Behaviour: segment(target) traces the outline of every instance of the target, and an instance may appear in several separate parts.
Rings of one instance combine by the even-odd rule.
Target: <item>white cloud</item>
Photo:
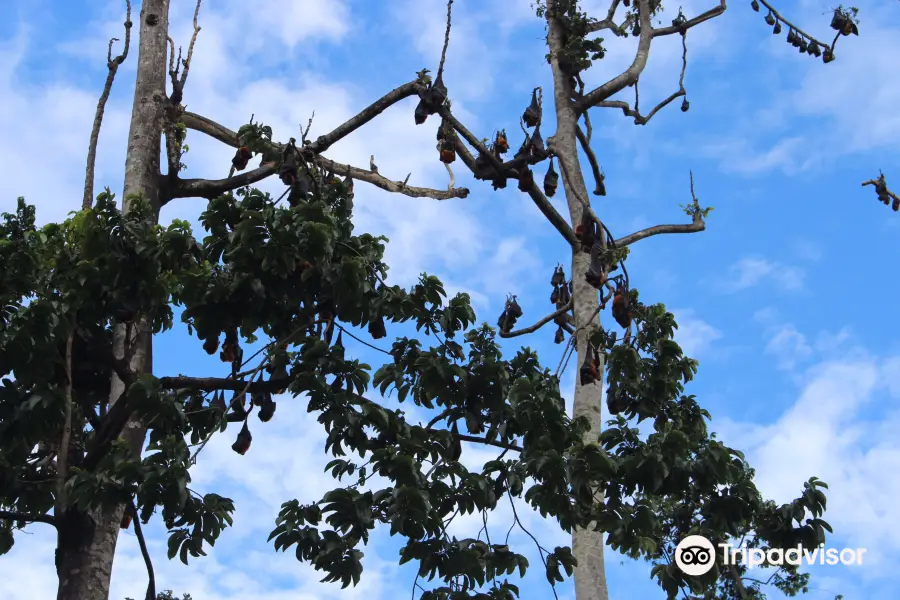
[[[895,435],[896,427],[900,422],[895,385],[898,357],[880,361],[870,358],[820,363],[807,371],[795,404],[786,410],[772,424],[760,425],[717,419],[716,423],[724,442],[745,451],[751,464],[757,471],[756,483],[764,494],[780,503],[788,502],[799,494],[806,479],[815,475],[828,483],[828,509],[824,518],[834,527],[837,538],[851,546],[868,548],[873,567],[866,567],[868,576],[886,576],[886,572],[878,573],[878,566],[900,549],[900,526],[888,516],[894,512],[900,483],[882,474],[895,472],[900,462],[900,443]],[[871,410],[877,401],[885,415],[874,424]]]
[[[678,328],[675,335],[675,339],[688,357],[696,358],[706,353],[714,342],[724,337],[722,332],[704,320],[698,317],[696,311],[689,309],[672,309],[671,312],[675,315]]]
[[[801,269],[759,257],[744,257],[729,268],[726,279],[718,284],[723,291],[736,292],[753,287],[767,280],[776,285],[779,290],[786,291],[797,291],[803,288],[804,273]]]
[[[810,358],[813,353],[812,347],[808,344],[805,336],[790,325],[786,325],[777,330],[768,342],[765,348],[765,353],[774,356],[780,369],[792,370],[800,363]]]

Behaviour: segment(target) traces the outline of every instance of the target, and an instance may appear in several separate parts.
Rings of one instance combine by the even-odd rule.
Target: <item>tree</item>
[[[672,340],[676,323],[663,305],[643,303],[625,268],[628,246],[652,235],[702,231],[709,211],[693,196],[689,224],[657,226],[617,238],[591,208],[578,151],[585,153],[598,195],[605,195],[604,176],[591,149],[590,108],[618,108],[641,126],[678,97],[689,110],[683,80],[689,29],[723,13],[724,6],[654,29],[658,3],[613,1],[606,20],[590,19],[572,0],[537,6],[547,24],[556,132],[544,141],[543,91],[537,88],[523,117],[526,138],[513,160],[503,161],[510,144],[505,131],[486,144],[455,117],[442,79],[443,55],[434,79],[425,70],[317,140],[277,142],[270,127],[252,121],[236,131],[185,110],[181,103],[198,25],[184,62],[168,49],[171,93],[165,94],[168,0],[146,0],[142,6],[137,82],[121,212],[108,189],[65,223],[36,228],[33,209],[22,201],[0,230],[3,298],[0,356],[5,378],[0,403],[3,549],[12,545],[14,531],[29,523],[48,523],[59,530],[60,598],[106,598],[117,528],[146,523],[158,509],[170,530],[170,556],[198,557],[230,522],[231,500],[190,490],[189,469],[210,435],[242,422],[234,449],[242,455],[252,442],[248,417],[273,418],[276,392],[304,396],[325,427],[335,476],[357,476],[356,484],[337,488],[313,505],[286,502],[271,539],[345,586],[359,581],[361,545],[378,522],[408,539],[401,562],[418,560],[422,576],[437,575],[442,585],[423,593],[424,598],[516,595],[506,576],[529,566],[520,551],[488,541],[446,539],[446,520],[461,512],[490,511],[504,498],[523,498],[573,533],[573,547],[539,551],[551,584],[574,570],[578,599],[606,599],[602,536],[617,550],[654,562],[653,574],[671,599],[682,589],[717,598],[761,598],[762,591],[737,568],[717,567],[705,578],[687,578],[670,561],[676,542],[690,532],[718,540],[745,537],[757,547],[814,546],[825,538],[823,483],[812,477],[796,502],[780,507],[761,499],[743,456],[708,436],[705,410],[683,390],[698,367]],[[439,116],[440,158],[449,165],[458,157],[476,176],[501,188],[514,179],[572,247],[571,278],[554,274],[556,311],[531,326],[514,329],[522,311],[511,297],[498,324],[500,338],[518,337],[553,322],[582,375],[576,388],[574,415],[564,414],[557,373],[542,367],[530,349],[504,360],[491,327],[479,326],[464,293],[448,300],[439,280],[425,275],[410,291],[387,285],[382,239],[351,233],[353,180],[414,197],[466,198],[467,189],[431,190],[388,179],[376,169],[339,164],[322,154],[399,100],[418,95],[417,124]],[[228,377],[158,376],[152,373],[151,335],[173,325],[173,305],[209,354],[217,353],[232,369]],[[647,114],[612,96],[637,85],[653,38],[681,34],[685,57],[679,89]],[[179,178],[186,130],[201,132],[235,148],[234,171],[244,171],[250,158],[261,156],[260,167],[220,180]],[[364,325],[375,340],[387,337],[385,324],[413,323],[437,344],[426,349],[420,340],[402,336],[392,344],[389,362],[376,370],[345,355],[341,337]],[[606,52],[601,41],[586,36],[606,30],[640,39],[635,62],[626,72],[589,92],[579,75]],[[186,196],[210,199],[202,219],[208,235],[199,243],[185,223],[157,226],[160,206]],[[365,396],[370,385],[432,411],[430,422],[419,424]],[[497,447],[498,457],[477,474],[458,462],[463,442]],[[833,61],[834,48],[797,29],[763,2],[793,34],[792,40]],[[286,185],[287,206],[250,186],[277,173]],[[788,591],[803,589],[807,577],[791,569],[777,569],[773,583]],[[610,303],[624,335],[601,327],[597,314]],[[549,203],[561,177],[570,214],[566,219]],[[240,349],[262,335],[267,342],[255,365]],[[605,400],[614,420],[602,431],[603,372],[610,384]],[[632,426],[634,420],[652,420],[655,432],[643,439]],[[536,185],[531,168],[548,162],[543,186]],[[162,134],[166,137],[167,174],[158,165]],[[363,465],[342,458],[348,450],[360,453]],[[613,22],[620,4],[629,9],[620,25]],[[148,598],[156,597],[150,559]],[[85,189],[93,190],[90,157]],[[110,86],[120,59],[110,60]],[[444,48],[450,43],[450,2]],[[373,490],[374,474],[388,483]]]

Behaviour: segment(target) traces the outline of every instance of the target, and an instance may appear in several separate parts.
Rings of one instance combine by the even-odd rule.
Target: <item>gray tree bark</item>
[[[129,135],[122,203],[123,211],[128,213],[131,195],[140,194],[154,205],[154,215],[158,218],[159,204],[158,200],[162,127],[167,100],[165,90],[169,0],[143,0],[140,18],[139,50],[137,76]],[[57,516],[60,524],[56,561],[59,578],[58,600],[107,600],[117,539],[126,505],[120,505],[83,514],[73,510]],[[143,323],[137,323],[130,344],[139,344],[130,366],[138,373],[152,371],[152,339],[148,329]],[[122,434],[134,452],[141,453],[146,432],[140,422],[130,420]],[[117,325],[115,331],[115,352],[121,359],[125,350],[125,326]],[[124,390],[124,384],[113,375],[110,398],[110,406],[116,402]]]
[[[548,10],[548,42],[550,50],[554,84],[554,99],[558,130],[548,142],[564,166],[563,185],[573,229],[581,220],[584,201],[590,201],[579,160],[576,132],[578,117],[572,99],[572,91],[569,77],[559,69],[557,56],[562,48],[562,30]],[[588,529],[573,531],[573,554],[578,562],[574,572],[576,600],[608,600],[608,590],[605,575],[604,548],[604,533]],[[600,326],[598,311],[599,300],[596,289],[586,282],[583,275],[589,269],[590,256],[577,248],[573,253],[571,268],[573,283],[573,309],[576,331],[577,362],[574,368],[579,369],[588,353],[588,339]],[[595,440],[601,431],[603,378],[594,383],[583,386],[577,376],[572,417],[587,417],[592,429],[586,434]],[[601,354],[598,370],[603,374],[605,365]],[[596,497],[598,503],[603,501],[603,495],[599,492]]]

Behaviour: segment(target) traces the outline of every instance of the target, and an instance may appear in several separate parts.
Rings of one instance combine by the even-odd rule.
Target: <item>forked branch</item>
[[[618,108],[622,110],[625,115],[633,118],[636,125],[646,125],[653,116],[677,98],[686,96],[686,90],[684,86],[684,80],[687,64],[687,56],[686,35],[682,35],[682,42],[683,49],[682,60],[682,68],[680,74],[678,86],[678,90],[659,103],[646,115],[642,115],[639,109],[638,80],[635,81],[635,102],[633,110],[626,101],[608,101],[598,102],[594,107],[605,108]],[[687,103],[683,103],[683,111],[687,110]]]
[[[669,35],[676,33],[683,33],[697,25],[719,16],[725,12],[726,8],[726,0],[721,0],[719,5],[691,19],[686,20],[679,24],[652,30],[652,37],[659,37]]]
[[[511,338],[535,332],[548,323],[552,322],[560,316],[566,313],[572,309],[572,302],[566,303],[566,305],[541,319],[532,325],[531,326],[508,332],[500,331],[499,334],[501,338]]]
[[[425,197],[441,200],[467,197],[470,191],[465,188],[455,188],[451,190],[440,190],[410,186],[402,182],[389,179],[376,172],[337,162],[319,155],[331,146],[373,119],[394,104],[417,93],[422,85],[416,80],[396,88],[327,134],[318,137],[316,141],[297,149],[308,158],[338,174],[348,175],[355,179],[366,182],[386,191],[398,193],[412,197]],[[277,172],[277,164],[265,163],[258,168],[248,172],[221,180],[207,180],[203,179],[177,180],[169,188],[167,196],[171,198],[192,197],[210,197],[257,182]],[[186,127],[203,133],[234,148],[239,147],[240,143],[237,133],[220,124],[200,115],[185,111],[181,118]],[[273,143],[269,150],[276,154],[281,154],[283,144]]]
[[[645,238],[661,234],[690,233],[705,231],[705,222],[703,216],[705,211],[700,207],[699,202],[695,194],[694,187],[693,177],[691,172],[690,177],[690,188],[692,199],[691,207],[688,209],[692,216],[692,223],[686,224],[659,225],[643,229],[614,241],[615,247],[623,247],[634,243]]]
[[[103,90],[99,99],[91,132],[88,151],[82,209],[89,209],[93,203],[93,192],[95,173],[96,153],[100,130],[106,106],[118,67],[126,60],[130,45],[130,33],[132,26],[131,17],[131,5],[130,0],[126,0],[126,19],[124,23],[125,33],[124,47],[122,53],[114,58],[112,56],[112,45],[119,39],[113,38],[109,41],[107,60],[108,74]]]
[[[440,115],[448,121],[455,131],[482,155],[487,157],[492,167],[498,176],[518,177],[518,172],[513,169],[511,165],[502,162],[464,125],[445,107],[438,111]],[[548,220],[560,233],[564,238],[572,244],[577,244],[574,232],[568,222],[555,208],[537,186],[533,184],[527,192],[537,207]],[[474,160],[470,155],[462,160],[476,176],[485,175],[476,170]]]

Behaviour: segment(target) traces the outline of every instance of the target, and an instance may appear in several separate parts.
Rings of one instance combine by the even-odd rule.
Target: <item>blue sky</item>
[[[900,4],[861,0],[861,37],[840,40],[836,62],[826,66],[775,39],[747,2],[734,3],[722,17],[689,32],[688,114],[672,106],[638,129],[616,109],[593,111],[594,146],[607,177],[608,197],[595,199],[594,208],[618,237],[653,224],[687,222],[678,205],[690,201],[688,173],[692,169],[700,202],[715,207],[705,233],[651,238],[634,246],[628,272],[645,299],[664,302],[679,318],[679,342],[702,363],[691,391],[714,416],[712,427],[728,444],[746,451],[765,494],[782,503],[795,497],[808,477],[817,476],[830,483],[828,520],[836,530],[830,545],[868,548],[866,566],[817,568],[810,599],[891,597],[900,550],[900,526],[895,518],[900,460],[900,343],[891,313],[897,293],[900,216],[878,203],[872,189],[859,186],[882,170],[900,188],[897,140],[900,135]],[[315,112],[312,136],[323,133],[425,67],[436,69],[444,26],[443,0],[207,1],[184,102],[191,109],[236,130],[254,114],[285,141]],[[157,522],[147,528],[160,588],[193,593],[195,600],[353,598],[384,599],[410,593],[414,573],[395,567],[397,542],[377,535],[367,550],[362,585],[342,591],[288,555],[277,555],[265,541],[281,501],[317,499],[332,484],[323,470],[322,431],[298,400],[283,398],[274,421],[254,430],[253,448],[242,458],[230,451],[231,433],[215,438],[201,455],[192,487],[235,498],[235,522],[207,557],[186,566],[165,560],[165,533]],[[20,194],[37,205],[41,221],[58,220],[80,205],[85,153],[96,101],[104,80],[107,38],[121,36],[125,2],[36,0],[0,5],[0,87],[3,92],[0,209],[11,210]],[[357,183],[356,227],[389,237],[390,281],[409,286],[423,270],[441,277],[451,290],[470,292],[480,319],[494,323],[507,293],[518,293],[528,322],[547,312],[551,267],[567,259],[565,244],[515,186],[499,193],[465,176],[460,165],[456,182],[473,190],[468,199],[443,202],[397,197]],[[526,0],[456,0],[446,79],[457,115],[481,138],[504,126],[518,147],[517,122],[534,85],[550,86],[541,25]],[[434,151],[434,121],[415,127],[411,100],[392,109],[327,154],[362,167],[373,153],[383,175],[416,185],[445,186],[448,178]],[[35,526],[0,563],[0,598],[35,600],[53,597],[53,532]],[[137,47],[134,39],[129,59],[120,70],[101,132],[96,183],[120,193]],[[223,368],[178,330],[158,338],[155,356],[158,374],[218,375]],[[640,87],[644,107],[677,89],[680,38],[655,41]],[[607,570],[612,600],[661,597],[646,566],[607,552]],[[112,598],[141,597],[146,578],[132,530],[121,535],[112,584]],[[191,131],[187,176],[223,178],[233,151]],[[824,38],[830,34],[825,0],[779,3],[783,13]],[[588,85],[601,83],[630,63],[635,45],[631,39],[610,42],[608,56],[587,76]],[[193,1],[173,2],[170,33],[181,46],[189,42]],[[546,365],[556,365],[560,351],[549,330],[512,341],[537,348]],[[196,219],[205,205],[199,200],[178,200],[161,217]],[[550,546],[567,542],[552,524],[530,514],[526,521]],[[522,588],[525,600],[550,594],[539,568]],[[503,508],[490,518],[491,532],[506,532],[511,514]],[[476,465],[491,457],[481,449],[465,448],[464,461]],[[458,535],[478,533],[480,518],[454,524]],[[682,6],[689,17],[715,5],[691,0]],[[606,2],[583,2],[592,15],[606,14]],[[361,346],[358,355],[376,366],[382,360]],[[560,587],[560,598],[573,597],[569,583]],[[277,180],[261,187],[280,191]]]

